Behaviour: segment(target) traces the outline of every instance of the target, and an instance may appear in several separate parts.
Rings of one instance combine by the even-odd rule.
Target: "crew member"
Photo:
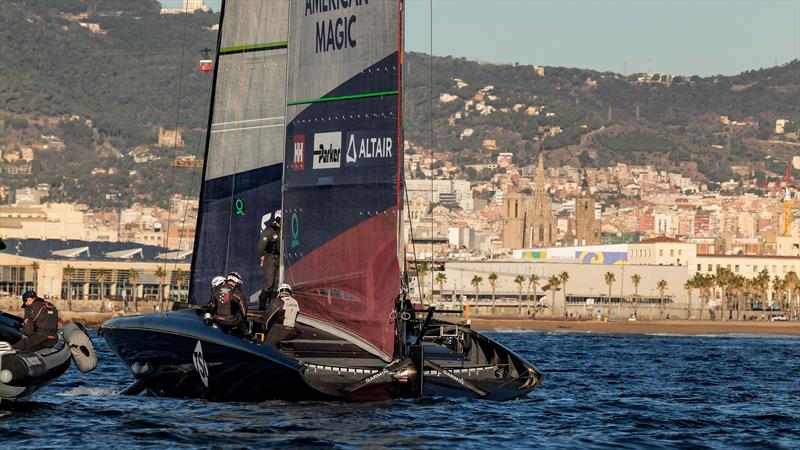
[[[213,292],[221,285],[226,281],[226,277],[222,276],[217,276],[212,279],[211,283],[212,287],[212,299],[213,297]]]
[[[212,311],[213,320],[222,328],[227,331],[231,331],[240,329],[242,324],[246,324],[247,304],[239,288],[242,284],[241,276],[236,272],[230,272],[224,282],[214,288],[212,298],[208,305]]]
[[[58,312],[55,306],[51,303],[39,298],[35,291],[26,291],[22,296],[24,315],[24,320],[21,327],[21,331],[26,336],[12,346],[19,351],[31,352],[51,347],[58,341],[57,333],[58,323]]]
[[[278,284],[279,271],[280,249],[281,211],[277,211],[273,222],[263,230],[260,236],[258,246],[259,261],[263,270],[264,280],[263,288],[259,295],[259,309],[263,310],[267,310],[267,305],[276,295]]]
[[[297,316],[299,312],[299,307],[297,302],[292,296],[292,289],[289,284],[283,283],[278,290],[278,294],[277,301],[273,301],[270,306],[265,324],[268,331],[266,340],[268,344],[277,347],[281,341],[297,334],[295,328]]]

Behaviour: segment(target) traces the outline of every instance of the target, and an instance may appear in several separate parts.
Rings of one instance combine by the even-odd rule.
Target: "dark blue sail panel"
[[[399,2],[354,2],[338,10],[305,10],[302,2],[293,3],[290,12],[289,65],[299,70],[289,72],[283,211],[284,280],[291,284],[302,313],[351,332],[390,357],[394,350],[394,327],[391,317],[400,288],[397,235],[399,196],[399,163],[402,157],[402,144],[399,140]],[[345,33],[355,39],[340,48],[335,34],[333,44],[319,30],[345,22],[350,28]]]
[[[244,282],[243,291],[250,297],[257,296],[262,286],[262,276],[256,244],[262,229],[274,219],[274,213],[281,208],[281,164],[270,166],[207,181],[204,186],[203,211],[201,231],[196,238],[198,250],[195,259],[193,279],[198,284],[194,292],[194,303],[202,303],[208,300],[211,279],[216,276],[226,274],[230,271],[237,271],[242,275]]]

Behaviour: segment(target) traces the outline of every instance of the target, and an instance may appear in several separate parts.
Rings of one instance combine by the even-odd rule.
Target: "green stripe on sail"
[[[239,45],[228,47],[221,48],[219,53],[222,55],[227,54],[248,52],[253,51],[277,49],[284,48],[288,48],[288,41],[277,41],[273,42],[258,44],[247,44]]]
[[[286,104],[290,106],[295,105],[306,104],[324,102],[356,99],[381,96],[398,95],[397,89],[392,91],[385,91],[350,95],[334,97],[330,97],[314,99],[310,99],[290,101]]]

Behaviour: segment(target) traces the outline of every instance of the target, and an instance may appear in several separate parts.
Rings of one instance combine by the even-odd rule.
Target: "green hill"
[[[661,169],[679,170],[691,176],[720,180],[751,172],[762,178],[781,173],[786,162],[800,147],[765,141],[792,140],[800,122],[800,61],[726,77],[674,77],[653,74],[649,79],[580,69],[545,67],[542,77],[531,66],[486,64],[453,57],[434,57],[410,52],[406,60],[405,120],[406,138],[419,146],[454,151],[453,161],[462,164],[491,161],[499,151],[512,151],[517,164],[532,163],[543,138],[549,164],[603,166],[620,162],[657,165]],[[152,148],[160,127],[183,130],[186,145],[176,153],[202,155],[210,94],[210,75],[196,70],[201,48],[216,46],[217,13],[160,16],[156,0],[5,0],[0,18],[0,122],[0,145],[20,146],[41,140],[41,134],[58,136],[67,147],[62,151],[37,151],[32,176],[3,175],[2,183],[13,188],[43,181],[55,186],[55,196],[96,205],[114,205],[104,194],[122,191],[125,204],[138,200],[165,204],[169,193],[198,194],[199,170],[174,172],[168,164],[176,150]],[[135,163],[130,150],[149,145],[155,161]],[[788,118],[787,135],[773,136],[775,119]],[[94,167],[115,168],[116,174],[89,176]],[[747,125],[722,125],[719,115]],[[497,149],[484,149],[483,140],[496,140]]]

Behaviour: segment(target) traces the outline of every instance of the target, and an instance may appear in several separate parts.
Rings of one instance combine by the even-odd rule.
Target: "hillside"
[[[723,181],[733,176],[731,167],[744,166],[763,177],[765,172],[781,173],[788,158],[797,153],[800,147],[763,142],[772,139],[786,140],[786,135],[773,136],[776,118],[792,119],[785,131],[794,141],[800,120],[800,60],[783,66],[753,71],[730,77],[674,77],[655,74],[648,81],[642,74],[629,76],[578,69],[544,67],[542,77],[531,66],[483,64],[452,57],[433,57],[411,53],[407,58],[406,122],[407,138],[426,148],[430,147],[431,91],[433,96],[434,147],[459,150],[458,161],[462,163],[476,162],[500,151],[513,151],[518,164],[531,163],[542,137],[550,164],[567,163],[574,165],[605,166],[619,162],[656,164],[663,169],[677,169],[694,176]],[[490,153],[481,147],[485,139],[496,139],[498,149]],[[723,125],[719,116],[727,116],[734,124]],[[465,129],[473,129],[472,136],[464,136]],[[433,67],[433,86],[431,90],[431,63]]]
[[[104,203],[102,192],[122,192],[125,203],[155,199],[164,205],[169,192],[187,194],[196,193],[191,176],[176,176],[174,185],[166,158],[174,156],[174,149],[154,150],[159,160],[143,165],[134,163],[128,152],[135,147],[156,144],[159,127],[183,130],[185,145],[178,154],[201,154],[210,94],[211,76],[196,70],[201,48],[215,48],[217,32],[208,28],[219,21],[216,14],[161,16],[156,0],[139,1],[109,0],[94,2],[71,0],[4,1],[0,17],[0,42],[4,43],[0,63],[0,120],[5,119],[5,130],[0,136],[0,144],[35,145],[42,134],[57,136],[67,145],[63,152],[36,151],[33,180],[60,187],[66,197],[95,205]],[[94,167],[115,168],[119,175],[88,177]],[[3,181],[13,187],[32,184],[29,176],[24,181],[7,175]],[[126,175],[132,170],[139,172],[134,178]],[[64,120],[77,115],[81,120]]]
[[[34,147],[33,175],[4,174],[0,182],[13,188],[41,182],[52,184],[55,197],[111,207],[116,200],[104,194],[121,192],[124,204],[139,200],[165,204],[170,192],[196,196],[200,171],[170,168],[173,156],[202,155],[210,92],[210,75],[196,70],[201,48],[216,45],[216,14],[161,16],[156,0],[129,1],[37,0],[6,0],[0,18],[0,127],[0,148]],[[800,150],[799,146],[771,141],[795,141],[800,117],[800,61],[728,77],[674,77],[667,75],[623,75],[579,69],[546,67],[535,70],[533,66],[484,64],[457,58],[408,53],[406,70],[405,113],[406,138],[423,149],[431,146],[431,122],[434,130],[433,145],[438,151],[453,150],[453,161],[459,164],[491,162],[499,151],[513,151],[516,164],[532,163],[543,139],[548,164],[603,166],[619,162],[656,164],[660,168],[710,180],[725,180],[741,174],[763,178],[781,175],[786,162]],[[185,146],[177,149],[154,147],[160,128],[182,130]],[[774,135],[775,119],[790,119],[784,134]],[[44,135],[63,143],[63,148],[47,144]],[[731,122],[724,125],[719,116],[727,116]],[[96,168],[114,169],[106,174]]]

